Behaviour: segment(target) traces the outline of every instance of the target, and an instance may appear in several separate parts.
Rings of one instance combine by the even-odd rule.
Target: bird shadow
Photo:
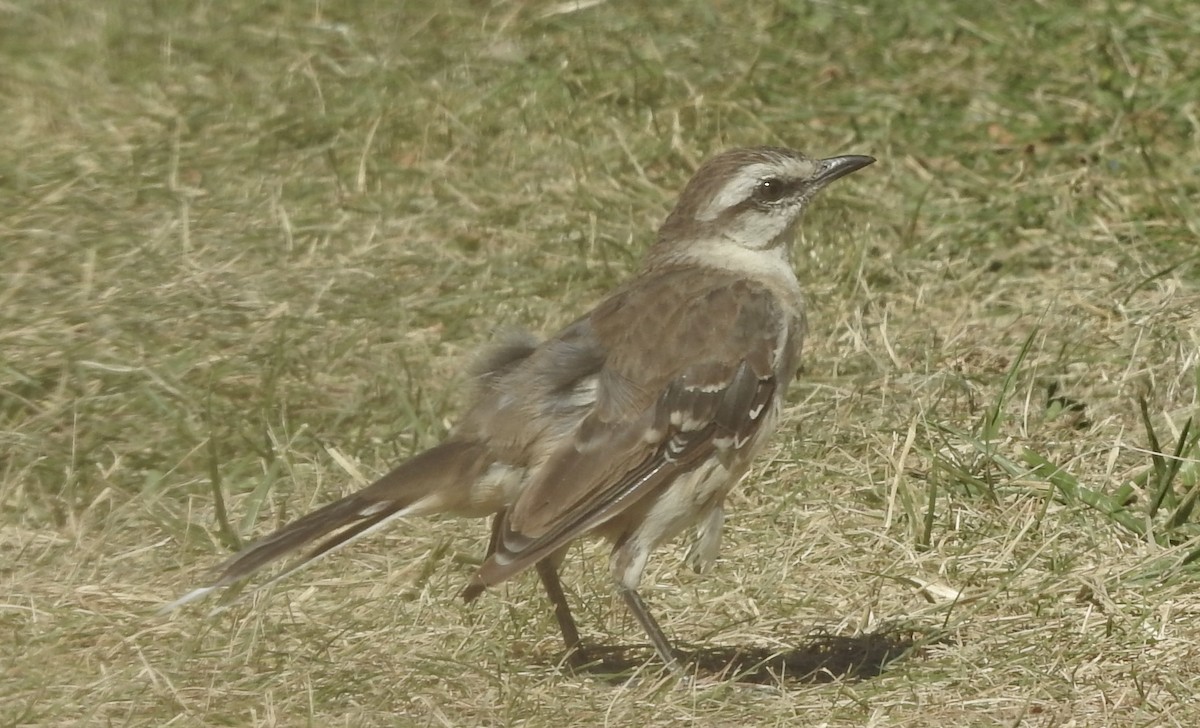
[[[877,676],[891,663],[919,652],[924,646],[941,640],[920,636],[910,631],[884,629],[873,633],[853,636],[814,633],[804,644],[788,649],[753,646],[706,646],[684,645],[675,647],[677,658],[687,671],[699,677],[708,677],[748,684],[781,685],[821,683],[842,679],[860,680]],[[562,663],[575,674],[582,674],[620,682],[659,658],[650,645],[585,645],[581,647],[582,655],[571,655]]]

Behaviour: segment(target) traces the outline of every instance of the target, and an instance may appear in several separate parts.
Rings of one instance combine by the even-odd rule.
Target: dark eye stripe
[[[759,181],[751,191],[750,200],[759,205],[776,203],[794,194],[800,183],[794,180],[789,181],[776,177],[769,177]]]

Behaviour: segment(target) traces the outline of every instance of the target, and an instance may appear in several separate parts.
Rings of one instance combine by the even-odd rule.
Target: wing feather
[[[481,568],[465,595],[469,598],[557,551],[575,538],[615,518],[714,455],[726,462],[753,440],[781,386],[780,373],[790,368],[795,348],[780,329],[789,325],[770,292],[739,279],[713,286],[710,276],[707,289],[678,291],[665,299],[675,304],[657,316],[615,328],[602,307],[575,334],[595,337],[594,347],[607,354],[590,375],[597,384],[596,400],[573,434],[562,441],[503,518],[495,552]],[[635,301],[616,301],[614,308],[639,304]],[[609,382],[620,383],[619,391],[609,393]],[[675,358],[664,363],[664,352]],[[662,294],[653,290],[632,293]]]

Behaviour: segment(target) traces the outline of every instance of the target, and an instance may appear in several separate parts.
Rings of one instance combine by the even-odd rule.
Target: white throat
[[[676,253],[677,259],[682,259],[707,267],[736,273],[747,278],[772,282],[785,289],[799,291],[799,285],[788,254],[788,246],[782,244],[764,249],[751,249],[725,236],[694,241]]]

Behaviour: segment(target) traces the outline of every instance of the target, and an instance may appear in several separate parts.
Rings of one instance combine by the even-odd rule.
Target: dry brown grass
[[[240,4],[0,3],[0,623],[8,644],[0,673],[0,725],[470,725],[1191,726],[1200,721],[1196,517],[1186,509],[1200,454],[1187,438],[1162,511],[1147,515],[1158,481],[1137,399],[1144,396],[1161,449],[1171,451],[1197,407],[1200,348],[1197,7],[1186,0],[1067,7],[1038,1],[980,10],[965,0],[927,5],[791,3],[641,10],[613,3],[547,16],[545,2],[442,8],[436,3]],[[813,330],[782,434],[733,500],[722,559],[709,578],[678,569],[682,554],[665,549],[647,576],[647,596],[669,633],[685,643],[790,649],[819,633],[855,637],[888,628],[934,640],[875,678],[765,687],[706,677],[682,689],[649,659],[624,682],[563,673],[554,623],[536,584],[521,578],[466,607],[455,596],[484,547],[483,523],[408,522],[221,616],[153,614],[228,552],[215,523],[214,479],[243,538],[335,497],[440,436],[456,414],[465,355],[502,326],[557,327],[627,274],[695,162],[716,148],[778,142],[820,153],[874,153],[882,162],[831,192],[813,211],[795,259],[810,296]],[[622,645],[641,637],[610,589],[600,548],[579,545],[564,573],[588,640]]]

